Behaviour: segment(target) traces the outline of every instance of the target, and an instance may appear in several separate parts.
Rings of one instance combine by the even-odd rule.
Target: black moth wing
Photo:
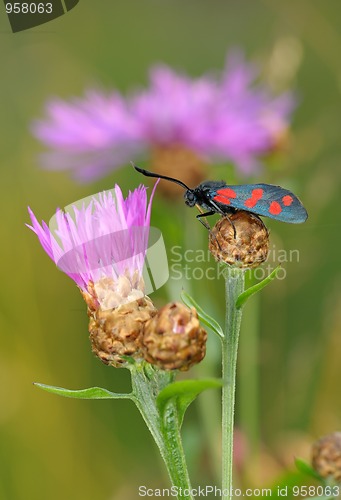
[[[262,216],[266,216],[281,221],[291,223],[303,223],[308,217],[306,210],[298,198],[290,191],[279,186],[264,184],[236,185],[228,185],[222,186],[219,182],[217,186],[212,186],[211,195],[212,201],[223,211],[227,213],[232,208],[243,210]]]

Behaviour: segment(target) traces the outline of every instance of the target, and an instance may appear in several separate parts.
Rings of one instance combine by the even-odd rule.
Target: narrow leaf
[[[211,388],[217,388],[222,386],[222,380],[211,378],[213,379],[190,380],[186,380],[174,382],[166,386],[159,394],[157,398],[157,405],[162,416],[163,416],[167,405],[170,401],[175,401],[178,412],[179,426],[181,426],[186,409],[196,397],[198,395],[205,390]]]
[[[311,467],[311,465],[306,462],[302,459],[298,458],[295,458],[295,464],[298,470],[302,473],[310,476],[321,481],[323,480],[321,476]]]
[[[246,302],[249,297],[261,290],[276,277],[278,271],[281,267],[281,265],[279,265],[264,279],[260,282],[250,287],[242,293],[241,293],[237,299],[236,304],[237,309],[241,308]]]
[[[90,388],[79,390],[71,390],[67,389],[38,383],[34,383],[34,385],[48,392],[62,396],[71,398],[82,399],[131,399],[133,395],[129,394],[124,394],[114,393],[105,389],[97,387]]]
[[[200,321],[211,329],[215,333],[220,337],[223,338],[224,334],[222,329],[218,322],[204,311],[197,303],[188,293],[183,290],[181,294],[181,298],[184,303],[189,307],[194,307],[198,314]]]

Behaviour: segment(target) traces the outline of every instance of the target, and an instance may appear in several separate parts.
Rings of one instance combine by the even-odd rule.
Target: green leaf
[[[157,398],[157,404],[160,412],[163,418],[168,402],[175,401],[178,412],[179,427],[181,426],[186,409],[196,397],[198,395],[205,390],[211,388],[217,388],[222,386],[222,380],[211,378],[213,379],[190,380],[186,380],[174,382],[166,386],[159,394]]]
[[[34,385],[48,392],[62,396],[70,398],[83,399],[131,399],[133,395],[129,394],[124,394],[114,393],[105,389],[97,387],[79,390],[71,390],[53,386],[38,383],[34,383]]]
[[[295,464],[298,470],[302,473],[310,476],[323,482],[323,478],[311,467],[311,465],[306,462],[302,459],[299,458],[295,458]]]
[[[204,311],[197,303],[188,293],[183,290],[181,294],[181,298],[184,303],[189,307],[194,307],[198,314],[200,321],[211,329],[215,333],[220,337],[223,338],[224,334],[222,329],[218,322]]]
[[[278,271],[281,267],[281,265],[279,265],[271,272],[269,276],[268,276],[260,282],[250,287],[242,293],[241,293],[237,299],[236,304],[237,309],[240,309],[246,302],[249,297],[261,290],[276,277]]]

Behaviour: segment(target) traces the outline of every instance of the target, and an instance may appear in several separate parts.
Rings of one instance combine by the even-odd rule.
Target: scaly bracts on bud
[[[155,315],[157,311],[150,299],[142,293],[143,286],[141,277],[137,282],[136,272],[134,277],[129,280],[129,275],[122,276],[115,282],[108,278],[102,280],[95,285],[90,283],[86,292],[81,291],[82,295],[88,306],[89,326],[90,339],[93,353],[102,361],[115,367],[123,367],[127,365],[126,355],[136,359],[142,359],[141,342],[145,323]],[[102,306],[104,300],[104,308]]]
[[[92,350],[104,363],[117,367],[125,366],[127,362],[124,356],[130,356],[136,359],[142,359],[141,348],[141,341],[145,323],[156,314],[156,310],[149,298],[145,297],[118,307],[112,310],[98,310],[90,316],[89,328]]]
[[[217,261],[225,262],[227,264],[241,268],[254,268],[258,266],[267,259],[269,244],[269,234],[267,229],[261,219],[250,213],[243,211],[238,211],[228,217],[221,217],[210,232],[209,247],[210,251]]]
[[[198,363],[204,358],[206,351],[206,347],[207,333],[200,325],[197,313],[194,308],[189,308],[181,303],[176,302],[172,302],[161,308],[155,316],[146,323],[142,344],[142,349],[145,360],[161,369],[168,370],[177,370],[186,371],[193,365]]]
[[[330,477],[339,482],[341,481],[341,432],[335,432],[323,437],[314,443],[312,449],[312,462],[313,468],[317,471],[319,475],[325,478]]]

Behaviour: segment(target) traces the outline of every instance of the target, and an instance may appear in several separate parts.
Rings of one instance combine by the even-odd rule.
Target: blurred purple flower
[[[83,180],[90,180],[104,175],[111,170],[119,167],[126,163],[141,150],[140,139],[137,124],[128,108],[128,103],[116,91],[106,95],[97,91],[88,91],[82,99],[77,98],[68,102],[58,99],[52,99],[46,103],[47,118],[43,120],[38,120],[33,123],[32,128],[34,135],[52,149],[41,157],[43,167],[54,170],[71,170],[76,178]]]
[[[292,96],[287,94],[274,98],[266,88],[253,84],[257,73],[253,65],[245,62],[241,54],[234,52],[228,59],[226,66],[220,79],[209,74],[195,80],[178,74],[166,66],[157,66],[151,70],[149,87],[125,98],[116,93],[106,96],[96,92],[90,92],[83,98],[66,103],[60,100],[50,101],[47,105],[47,119],[35,122],[33,128],[34,134],[53,150],[43,156],[43,163],[47,168],[62,169],[71,169],[77,178],[86,180],[98,177],[130,160],[139,160],[151,154],[157,149],[176,146],[191,151],[209,163],[216,160],[233,162],[241,173],[249,174],[257,168],[260,158],[273,150],[286,130],[294,104]]]
[[[147,200],[146,187],[142,186],[129,193],[128,197],[124,200],[120,187],[116,185],[113,191],[101,192],[98,197],[93,197],[87,206],[83,203],[81,207],[72,204],[68,213],[58,209],[49,226],[44,221],[40,225],[30,207],[29,212],[32,224],[27,226],[37,235],[44,250],[60,269],[76,282],[81,290],[86,291],[91,284],[100,285],[97,291],[97,297],[106,296],[107,305],[114,307],[113,303],[116,299],[115,293],[124,294],[124,287],[131,296],[127,297],[127,301],[134,300],[143,294],[142,272],[147,249],[150,224],[151,207],[154,189],[148,204]]]
[[[241,54],[236,52],[228,58],[216,99],[217,104],[212,122],[210,149],[210,154],[221,159],[226,159],[236,164],[242,173],[249,174],[257,169],[259,162],[259,158],[274,150],[288,129],[290,117],[295,104],[293,96],[287,93],[277,97],[271,96],[269,90],[260,86],[251,86],[258,74],[254,65],[246,64]]]
[[[192,80],[176,73],[166,66],[157,66],[150,71],[150,87],[146,90],[142,90],[131,98],[131,110],[139,126],[141,141],[147,144],[149,148],[173,145],[181,145],[196,152],[205,154],[207,147],[211,140],[210,124],[217,105],[216,99],[218,88],[218,82],[211,78],[207,77]]]

